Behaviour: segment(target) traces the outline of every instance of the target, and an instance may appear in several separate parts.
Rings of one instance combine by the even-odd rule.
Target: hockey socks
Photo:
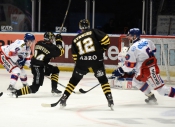
[[[26,86],[16,91],[16,95],[19,96],[29,94],[33,92],[31,90],[30,87]]]
[[[175,88],[171,87],[171,91],[169,95],[169,97],[175,97]]]

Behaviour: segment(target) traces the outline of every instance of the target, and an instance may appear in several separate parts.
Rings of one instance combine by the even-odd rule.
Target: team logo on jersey
[[[131,51],[135,51],[136,49],[136,47],[134,45],[131,49]]]
[[[128,53],[125,57],[126,60],[129,60],[130,59],[130,55]]]
[[[15,47],[15,52],[17,52],[21,49],[18,47],[16,49]]]
[[[138,46],[139,49],[142,49],[143,47],[148,45],[148,42],[146,41],[144,41],[138,44]]]
[[[98,70],[97,73],[96,77],[100,77],[104,75],[104,72],[102,70]]]
[[[83,60],[97,60],[97,56],[95,55],[91,56],[82,56],[78,59]]]

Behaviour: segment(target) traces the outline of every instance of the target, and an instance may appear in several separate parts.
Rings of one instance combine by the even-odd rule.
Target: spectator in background
[[[108,23],[107,23],[103,26],[103,30],[105,33],[112,34],[116,32],[116,26],[115,22],[113,18],[111,18]]]

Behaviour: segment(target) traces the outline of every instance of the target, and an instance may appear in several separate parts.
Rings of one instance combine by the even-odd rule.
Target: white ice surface
[[[73,92],[67,101],[67,105],[64,109],[60,109],[59,104],[55,107],[46,108],[41,106],[41,103],[47,103],[49,104],[57,102],[60,97],[53,97],[51,93],[51,85],[49,79],[45,78],[43,86],[39,90],[36,94],[25,95],[18,98],[13,98],[8,96],[8,91],[6,90],[9,84],[10,75],[5,69],[0,69],[0,92],[4,92],[3,96],[0,97],[0,127],[110,127],[114,126],[119,127],[175,127],[175,98],[170,98],[159,95],[156,90],[152,92],[154,92],[159,104],[157,105],[147,105],[143,100],[147,97],[138,90],[124,90],[112,89],[113,96],[115,105],[114,107],[114,111],[111,111],[109,107],[107,106],[107,102],[105,97],[100,86],[85,94],[74,94]],[[93,75],[93,73],[88,73],[90,74],[85,75],[82,81],[78,85],[75,90],[76,92],[80,88],[87,90],[99,83]],[[66,86],[72,74],[71,72],[60,72],[59,81],[62,84]],[[28,78],[28,83],[31,84],[32,82],[32,75],[30,71],[31,70],[27,70]],[[19,80],[16,86],[18,88],[22,87],[21,83]],[[63,91],[65,91],[63,87],[58,85],[58,88]]]

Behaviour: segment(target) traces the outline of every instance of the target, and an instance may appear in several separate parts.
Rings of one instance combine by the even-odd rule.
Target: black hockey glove
[[[56,45],[58,45],[58,44],[62,46],[62,38],[61,34],[57,34],[55,38],[56,40]]]
[[[124,72],[122,68],[120,66],[119,68],[113,71],[112,74],[117,77],[120,76],[124,75]]]
[[[18,61],[17,59],[17,64],[19,67],[23,67],[25,65],[26,59],[26,58],[19,57]]]

